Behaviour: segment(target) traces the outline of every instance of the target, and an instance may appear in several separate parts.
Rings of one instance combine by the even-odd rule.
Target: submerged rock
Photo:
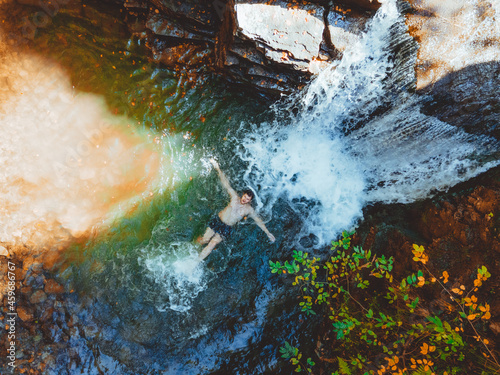
[[[40,290],[38,290],[32,294],[29,299],[30,303],[33,304],[43,303],[47,298],[47,296],[44,291]]]

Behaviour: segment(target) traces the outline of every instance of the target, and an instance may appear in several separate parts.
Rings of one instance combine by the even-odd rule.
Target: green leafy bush
[[[489,342],[478,333],[491,316],[488,303],[480,303],[475,294],[480,286],[491,276],[484,265],[478,269],[473,285],[451,285],[447,270],[437,278],[426,265],[429,259],[422,246],[413,245],[413,260],[422,268],[395,281],[392,273],[395,260],[352,245],[351,240],[352,233],[344,232],[340,240],[332,243],[332,255],[324,261],[301,251],[293,251],[292,260],[284,263],[270,261],[271,272],[287,274],[293,277],[293,283],[301,294],[300,308],[307,314],[324,316],[331,320],[331,337],[335,342],[328,345],[332,359],[318,358],[323,364],[335,363],[337,371],[332,374],[457,374],[464,365],[464,361],[477,362],[478,357],[482,358],[484,373],[496,373],[500,368],[496,358],[488,346]],[[297,372],[306,371],[311,373],[315,363],[309,357],[304,365],[301,361],[302,355],[297,348],[287,342],[280,350],[283,358],[289,359]],[[447,297],[437,299],[437,306],[422,305],[419,295],[422,287],[429,293],[436,288]]]

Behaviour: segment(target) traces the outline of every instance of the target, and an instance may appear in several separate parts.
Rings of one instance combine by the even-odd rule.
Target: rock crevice
[[[331,5],[324,1],[297,2],[247,0],[185,1],[165,0],[137,1],[127,0],[123,4],[132,15],[142,15],[139,19],[143,20],[145,27],[133,30],[139,36],[147,39],[146,43],[152,51],[154,60],[170,67],[187,69],[209,66],[225,74],[231,82],[240,83],[253,87],[262,93],[274,95],[289,93],[302,86],[316,73],[331,60],[340,58],[348,44],[355,42],[362,27],[373,14],[371,2],[369,6]],[[136,25],[138,17],[131,17]]]

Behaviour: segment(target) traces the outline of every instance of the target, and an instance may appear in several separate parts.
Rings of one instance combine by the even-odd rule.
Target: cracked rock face
[[[365,29],[368,18],[360,17],[346,17],[340,13],[332,11],[330,11],[328,15],[328,27],[330,34],[331,42],[339,52],[344,52],[347,47],[357,42],[359,37]]]
[[[331,61],[340,59],[344,50],[357,41],[367,22],[374,14],[368,9],[378,3],[367,0],[360,0],[371,5],[359,7],[351,0],[332,5],[325,1],[271,0],[266,1],[260,0],[148,0],[125,0],[124,5],[133,14],[141,13],[144,21],[141,37],[146,37],[146,45],[153,51],[153,60],[174,68],[197,68],[204,65],[213,66],[219,71],[225,73],[228,81],[256,88],[258,92],[275,96],[293,91],[303,86],[313,74],[317,73]]]
[[[311,10],[284,8],[278,5],[256,4],[236,4],[236,10],[237,20],[240,32],[244,37],[260,42],[265,51],[265,56],[274,61],[285,64],[297,64],[300,69],[307,69],[308,63],[318,56],[323,34],[324,24],[322,20],[322,9],[318,7],[318,11],[312,14]],[[299,64],[295,60],[299,60],[306,63]]]

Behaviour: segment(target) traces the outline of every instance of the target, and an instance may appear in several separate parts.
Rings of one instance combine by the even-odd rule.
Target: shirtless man
[[[209,226],[206,230],[203,236],[196,240],[201,244],[208,244],[198,256],[198,260],[201,261],[206,258],[217,245],[223,240],[228,238],[232,232],[232,227],[244,217],[248,216],[252,218],[255,222],[267,235],[271,242],[275,242],[275,237],[270,233],[261,219],[255,212],[250,203],[252,201],[254,194],[251,190],[245,190],[240,198],[235,190],[231,187],[229,181],[220,168],[218,163],[213,159],[209,159],[218,173],[222,184],[229,194],[231,199],[229,205],[222,210],[210,221]]]

